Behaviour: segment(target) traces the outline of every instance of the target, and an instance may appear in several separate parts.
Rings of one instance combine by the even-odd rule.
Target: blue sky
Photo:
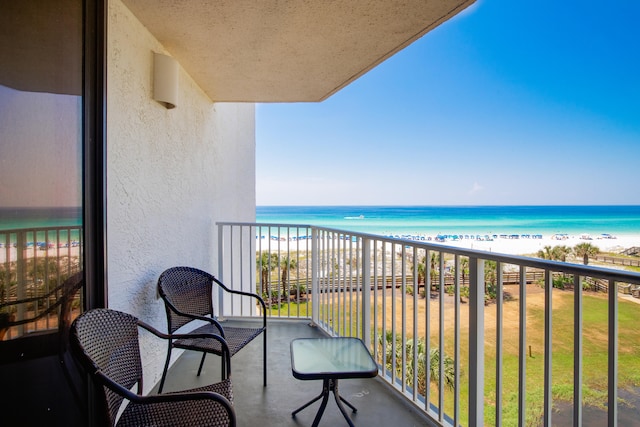
[[[256,109],[256,181],[257,205],[414,205],[640,204],[640,1],[631,0],[569,2],[544,0],[478,0],[472,7],[432,31],[322,103],[259,104]]]

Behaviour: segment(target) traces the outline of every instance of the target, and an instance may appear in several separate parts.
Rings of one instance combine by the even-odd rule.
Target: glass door
[[[104,267],[99,260],[104,258],[103,242],[94,236],[101,236],[104,220],[101,210],[103,158],[101,99],[104,6],[102,1],[67,0],[0,0],[0,176],[0,376],[2,384],[11,384],[11,392],[0,398],[0,410],[7,425],[83,425],[88,394],[83,390],[82,379],[67,351],[68,328],[72,320],[88,306],[100,304],[103,284]]]
[[[60,2],[33,1],[25,2],[3,1],[0,28],[0,133],[0,268],[0,338],[2,342],[57,333],[62,316],[73,317],[82,306],[80,289],[65,289],[65,281],[83,269],[82,194],[83,113],[82,58],[82,1],[76,0]],[[34,349],[45,352],[41,340]],[[70,313],[61,313],[60,308],[68,309]],[[5,350],[4,357],[12,356]]]

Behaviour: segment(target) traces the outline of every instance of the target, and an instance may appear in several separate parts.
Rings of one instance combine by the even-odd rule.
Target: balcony
[[[270,385],[264,390],[259,388],[259,350],[255,351],[252,369],[245,370],[251,363],[239,360],[232,361],[239,416],[277,417],[277,425],[306,425],[313,419],[315,405],[292,420],[289,412],[318,393],[320,385],[294,380],[290,373],[289,343],[292,338],[317,334],[361,337],[380,366],[376,380],[344,381],[361,408],[353,419],[360,425],[414,424],[451,425],[627,425],[636,416],[633,402],[637,381],[633,359],[640,339],[630,318],[637,317],[638,301],[623,290],[640,288],[640,274],[625,271],[454,248],[436,243],[398,239],[306,225],[235,223],[218,223],[219,278],[234,288],[260,291],[269,303],[270,330],[269,355]],[[255,309],[238,300],[219,300],[225,318],[256,316]],[[179,371],[197,366],[185,353],[173,369]],[[334,406],[327,407],[326,416],[336,416],[335,423],[340,423],[340,414]],[[404,424],[397,421],[407,412],[418,417]],[[175,374],[171,376],[189,379],[189,375]]]
[[[322,391],[322,381],[301,381],[292,377],[289,346],[292,339],[304,337],[321,337],[327,335],[319,328],[310,326],[309,321],[302,319],[271,319],[268,328],[268,387],[262,386],[262,340],[255,340],[233,357],[231,364],[234,389],[234,405],[239,426],[311,426],[320,404],[317,402],[292,417],[291,412],[317,396]],[[354,414],[346,408],[356,426],[414,426],[425,425],[427,419],[399,395],[393,393],[381,378],[340,380],[340,394],[359,410]],[[214,382],[220,378],[219,358],[208,356],[201,377],[195,376],[201,355],[193,352],[185,352],[170,369],[164,391],[178,390]],[[347,425],[334,400],[330,398],[319,426],[338,426]],[[238,323],[247,324],[247,320],[230,320],[226,323]]]
[[[436,243],[400,239],[313,226],[245,223],[218,223],[218,276],[231,288],[261,292],[268,304],[268,387],[261,387],[261,340],[256,340],[232,359],[235,404],[240,425],[310,425],[318,407],[318,402],[291,418],[291,412],[320,393],[321,382],[294,380],[291,371],[289,344],[294,338],[321,336],[354,336],[363,339],[380,367],[378,378],[341,381],[341,394],[360,410],[352,416],[356,425],[595,425],[633,425],[637,417],[637,385],[640,381],[635,369],[640,336],[635,325],[640,304],[640,273],[455,248]],[[52,290],[59,279],[81,266],[82,251],[73,243],[82,238],[78,228],[61,228],[1,231],[2,269],[7,272],[0,301],[6,310],[14,301]],[[193,386],[218,379],[219,364],[215,357],[208,357],[203,376],[195,376],[199,355],[186,351],[175,362],[167,379],[167,391]],[[248,300],[217,297],[223,322],[257,322],[261,314]],[[6,340],[57,328],[56,318],[47,316],[45,321],[2,331]],[[334,402],[330,400],[320,425],[344,425],[344,421]],[[13,312],[14,321],[25,314]]]

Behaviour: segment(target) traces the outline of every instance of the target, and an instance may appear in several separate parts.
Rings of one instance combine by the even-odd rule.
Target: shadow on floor
[[[313,404],[292,417],[290,413],[322,392],[322,381],[301,381],[292,377],[290,357],[290,341],[296,338],[326,336],[322,331],[309,325],[309,321],[287,320],[268,320],[268,349],[267,362],[268,387],[262,386],[262,339],[256,339],[231,359],[234,403],[239,426],[311,426],[321,401]],[[424,416],[401,397],[395,394],[382,379],[368,379],[340,380],[340,394],[359,410],[355,413],[348,411],[354,424],[358,426],[388,426],[407,427],[428,425]],[[220,377],[220,358],[208,355],[201,376],[196,375],[201,353],[185,352],[170,369],[164,391],[170,391],[195,387],[217,381]],[[343,426],[347,425],[334,400],[330,398],[319,426]],[[229,320],[228,324],[249,324],[243,320]]]

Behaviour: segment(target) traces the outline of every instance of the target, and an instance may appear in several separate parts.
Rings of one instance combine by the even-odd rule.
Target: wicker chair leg
[[[228,369],[225,358],[223,357],[221,357],[221,374],[225,377],[229,375]]]
[[[162,393],[163,388],[167,373],[169,365],[171,354],[171,346],[169,346],[169,347],[166,360],[158,390],[158,394]]]
[[[266,329],[262,332],[263,334],[263,386],[266,387],[267,385],[267,333]]]
[[[204,363],[206,356],[207,353],[205,352],[203,352],[203,354],[199,367],[197,374],[197,376],[200,376]]]

